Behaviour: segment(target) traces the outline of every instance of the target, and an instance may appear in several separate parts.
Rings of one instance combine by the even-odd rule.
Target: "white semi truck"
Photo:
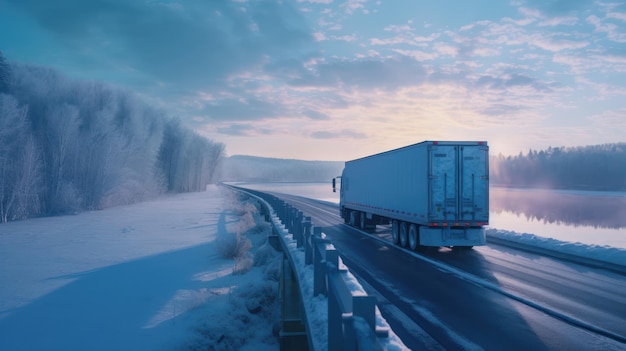
[[[421,247],[445,246],[455,248],[468,249],[486,242],[484,228],[489,222],[489,162],[487,141],[426,141],[397,149],[346,162],[340,181],[340,214],[346,223],[365,229],[372,229],[378,224],[391,224],[393,243],[416,250]],[[333,179],[333,192],[336,187],[336,179]]]

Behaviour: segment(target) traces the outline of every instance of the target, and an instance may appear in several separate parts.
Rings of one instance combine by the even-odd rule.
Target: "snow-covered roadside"
[[[535,247],[541,249],[599,261],[626,267],[626,250],[619,248],[607,246],[593,245],[585,244],[577,242],[566,242],[551,238],[543,237],[532,234],[496,229],[487,229],[486,232],[488,238],[492,237],[514,243],[520,244],[531,248]]]
[[[272,335],[272,325],[267,319],[274,319],[273,297],[278,285],[270,279],[277,274],[278,264],[272,264],[275,252],[268,246],[260,246],[267,235],[255,220],[250,228],[241,227],[241,219],[246,215],[232,203],[226,203],[228,195],[219,187],[211,187],[205,192],[170,196],[144,203],[69,216],[33,219],[0,225],[0,350],[142,350],[207,349],[212,344],[214,349],[278,349],[277,339]],[[242,254],[239,261],[223,257],[218,246],[220,236],[248,231],[250,254]]]

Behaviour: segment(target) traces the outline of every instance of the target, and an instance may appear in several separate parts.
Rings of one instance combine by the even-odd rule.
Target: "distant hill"
[[[334,177],[341,175],[345,163],[338,161],[308,161],[292,159],[283,159],[238,155],[223,158],[221,169],[221,181],[228,181],[281,182],[329,182]]]

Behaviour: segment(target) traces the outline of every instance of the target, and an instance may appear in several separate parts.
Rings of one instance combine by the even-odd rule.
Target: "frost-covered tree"
[[[172,119],[165,127],[162,140],[157,159],[157,167],[163,176],[166,188],[171,192],[178,192],[201,191],[213,180],[213,176],[224,150],[223,144],[212,142],[188,130],[182,128],[180,119]]]
[[[40,209],[39,195],[40,165],[40,154],[32,138],[28,133],[27,108],[19,106],[17,100],[11,96],[4,94],[0,94],[0,222],[24,218],[38,213]]]
[[[171,192],[176,191],[177,185],[177,178],[180,172],[179,166],[183,139],[183,133],[179,119],[173,119],[165,125],[162,139],[157,158],[157,168],[162,174],[166,189]]]
[[[131,93],[96,82],[81,82],[69,80],[57,71],[45,67],[8,63],[0,55],[0,77],[3,91],[0,95],[0,221],[26,218],[40,214],[58,214],[138,202],[166,191],[176,192],[204,190],[219,162],[224,147],[199,136],[183,126],[180,121],[166,121],[162,112],[144,102]]]
[[[0,93],[7,93],[9,88],[10,80],[10,68],[5,58],[2,53],[2,51],[0,51]]]

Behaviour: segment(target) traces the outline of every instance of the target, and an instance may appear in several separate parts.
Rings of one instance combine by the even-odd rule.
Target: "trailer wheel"
[[[401,222],[400,225],[400,243],[402,247],[406,247],[408,242],[408,236],[407,223],[405,222]]]
[[[408,238],[409,246],[411,250],[415,250],[418,248],[419,244],[418,229],[416,225],[414,224],[410,224],[408,234]]]
[[[362,229],[366,229],[366,218],[365,213],[360,213],[360,228]]]
[[[357,226],[358,218],[358,212],[356,211],[350,211],[350,217],[349,224],[352,226]]]
[[[392,239],[393,243],[397,245],[399,242],[399,224],[397,220],[393,220],[392,223]]]

